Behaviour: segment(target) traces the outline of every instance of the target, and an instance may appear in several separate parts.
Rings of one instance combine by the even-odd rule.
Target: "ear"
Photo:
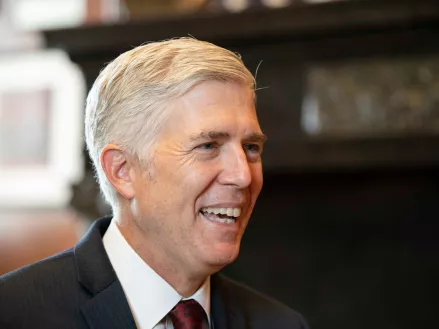
[[[107,144],[101,152],[100,158],[102,167],[108,180],[118,192],[120,194],[125,198],[129,200],[134,197],[134,176],[132,163],[125,152],[118,145],[112,144]]]

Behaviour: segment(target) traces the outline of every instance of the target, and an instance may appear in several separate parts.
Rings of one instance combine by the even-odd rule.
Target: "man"
[[[241,239],[262,186],[261,154],[265,138],[259,126],[254,104],[255,92],[254,78],[236,54],[212,44],[188,38],[183,38],[144,45],[122,54],[101,72],[89,94],[86,108],[85,131],[87,146],[95,166],[101,189],[113,210],[113,217],[96,221],[83,239],[72,249],[4,276],[0,280],[0,328],[176,328],[237,328],[286,328],[295,329],[308,328],[300,314],[277,302],[216,272],[238,257]]]

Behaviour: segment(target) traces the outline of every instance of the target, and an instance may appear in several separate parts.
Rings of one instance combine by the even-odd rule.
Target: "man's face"
[[[263,180],[262,175],[261,154],[264,137],[259,126],[251,90],[239,84],[213,81],[208,81],[198,85],[182,97],[173,102],[170,109],[171,113],[154,145],[152,164],[148,170],[139,167],[135,167],[135,195],[132,205],[137,226],[144,236],[144,248],[156,256],[159,255],[179,268],[197,271],[221,267],[235,260],[239,252],[240,242],[261,189]]]

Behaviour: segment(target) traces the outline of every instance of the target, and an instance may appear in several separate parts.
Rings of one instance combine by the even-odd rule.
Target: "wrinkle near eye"
[[[192,165],[195,160],[196,160],[195,156],[190,148],[185,145],[181,143],[175,144],[168,143],[162,147],[157,148],[156,153],[168,157],[172,157],[172,159],[167,160],[178,163],[179,167],[186,165]]]

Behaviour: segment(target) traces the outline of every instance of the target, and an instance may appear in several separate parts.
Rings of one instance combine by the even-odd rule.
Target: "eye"
[[[218,146],[219,145],[215,142],[208,142],[210,143],[205,143],[197,147],[200,149],[205,150],[213,150],[217,148]]]
[[[262,148],[259,144],[244,144],[243,147],[246,154],[249,162],[256,162],[260,161],[261,158]]]
[[[261,149],[260,145],[256,144],[245,144],[244,147],[245,151],[252,153],[260,153]]]

